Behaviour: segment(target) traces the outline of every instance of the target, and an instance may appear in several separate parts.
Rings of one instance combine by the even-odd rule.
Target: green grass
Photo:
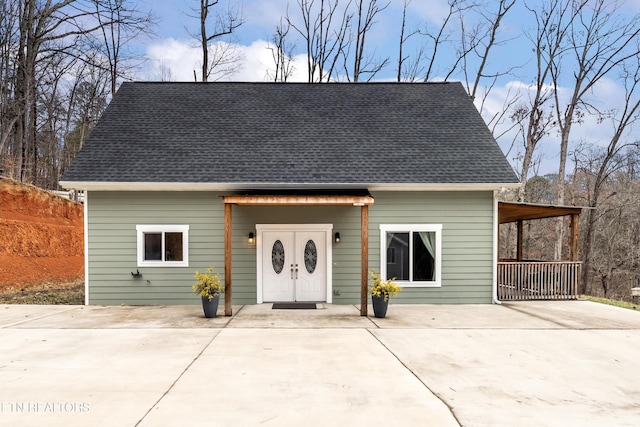
[[[587,295],[581,295],[579,298],[598,303],[605,304],[632,310],[640,311],[640,306],[629,302],[598,297],[591,296]]]

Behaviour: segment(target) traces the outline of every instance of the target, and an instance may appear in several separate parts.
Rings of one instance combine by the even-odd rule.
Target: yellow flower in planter
[[[395,283],[395,277],[387,280],[383,280],[381,275],[377,273],[376,274],[374,270],[370,270],[370,277],[373,284],[370,288],[370,292],[372,296],[385,299],[383,301],[388,301],[390,296],[396,296],[402,288]]]
[[[194,293],[198,294],[202,297],[206,297],[210,302],[216,296],[220,295],[224,292],[224,288],[217,273],[213,273],[214,266],[212,265],[203,273],[196,271],[195,273],[196,283],[192,287]]]

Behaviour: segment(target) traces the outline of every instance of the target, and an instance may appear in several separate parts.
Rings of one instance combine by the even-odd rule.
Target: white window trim
[[[380,224],[380,267],[382,278],[386,277],[386,256],[387,252],[386,247],[386,236],[388,232],[435,232],[436,240],[436,255],[435,264],[436,274],[435,281],[424,282],[396,280],[398,284],[404,287],[442,287],[441,279],[442,265],[442,224]],[[410,269],[412,269],[413,260],[411,256],[410,261]],[[410,246],[412,243],[410,238],[410,240]]]
[[[137,237],[137,267],[189,267],[189,225],[136,225]],[[181,232],[183,235],[183,261],[148,261],[144,260],[144,233],[165,233],[167,232]],[[162,242],[162,253],[164,253],[164,246],[165,240],[163,237]]]

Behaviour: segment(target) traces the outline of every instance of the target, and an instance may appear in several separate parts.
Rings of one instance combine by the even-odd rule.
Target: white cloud
[[[199,51],[186,42],[171,38],[159,40],[160,41],[149,46],[147,50],[147,56],[151,62],[149,67],[145,70],[142,79],[152,81],[164,80],[179,81],[194,81],[193,70],[200,68],[199,61]]]
[[[177,40],[170,38],[161,40],[148,48],[147,55],[150,59],[150,65],[140,77],[145,80],[154,81],[164,80],[175,81],[194,81],[194,69],[200,81],[201,74],[200,70],[202,61],[200,49],[187,42]],[[240,45],[233,46],[242,59],[239,70],[223,80],[240,81],[271,81],[267,73],[275,68],[271,50],[268,49],[268,43],[263,40],[256,40],[248,46]],[[306,56],[300,55],[294,57],[293,67],[295,71],[289,81],[306,81]]]
[[[229,80],[236,81],[269,81],[273,80],[268,76],[269,71],[273,71],[275,68],[272,52],[268,47],[268,43],[263,40],[257,40],[249,46],[241,46],[239,47],[242,52],[245,59],[242,69]],[[288,81],[295,82],[302,82],[307,81],[306,70],[306,56],[302,55],[295,56],[293,61],[294,73]]]

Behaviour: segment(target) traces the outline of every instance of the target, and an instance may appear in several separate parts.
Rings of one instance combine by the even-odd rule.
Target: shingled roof
[[[99,183],[106,184],[214,184],[221,188],[235,189],[286,188],[356,188],[422,186],[433,184],[481,184],[512,185],[518,181],[512,169],[460,83],[363,83],[359,84],[235,83],[164,83],[123,83],[82,149],[64,176],[62,184],[70,188],[88,188]]]

